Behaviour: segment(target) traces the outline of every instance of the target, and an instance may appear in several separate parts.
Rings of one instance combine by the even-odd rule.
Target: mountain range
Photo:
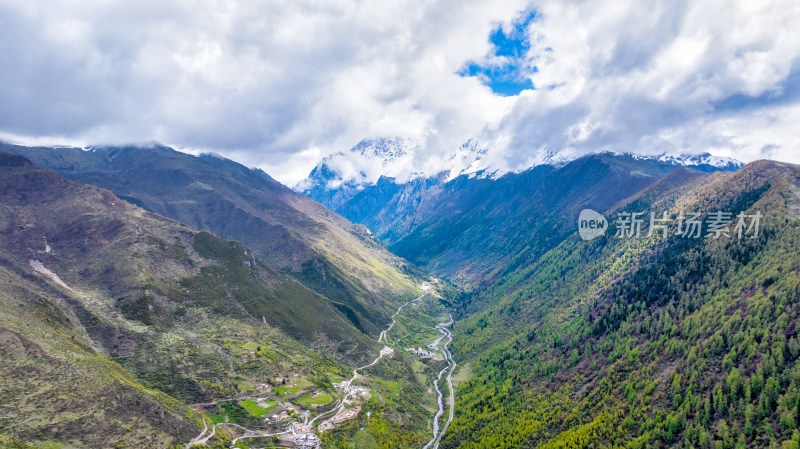
[[[380,178],[390,178],[400,183],[419,178],[443,178],[448,181],[462,175],[498,178],[508,173],[517,173],[541,165],[560,167],[584,156],[568,151],[540,151],[533,154],[528,165],[511,170],[490,158],[492,149],[483,146],[474,137],[454,150],[440,157],[435,157],[432,165],[426,163],[424,147],[414,139],[394,138],[363,139],[348,151],[340,151],[325,157],[313,168],[308,177],[295,184],[294,189],[314,198],[324,199],[323,204],[334,210],[341,204],[324,195],[326,190],[340,198],[348,199],[363,188],[377,183]],[[605,153],[690,167],[703,171],[724,170],[736,170],[744,164],[731,158],[715,156],[708,153],[696,154],[683,153],[675,154],[647,155],[606,151]]]
[[[216,419],[251,425],[262,423],[237,405],[238,397],[273,395],[285,378],[333,393],[330,378],[342,379],[378,351],[378,326],[384,328],[399,305],[419,295],[420,270],[390,253],[370,233],[273,181],[267,175],[212,156],[194,157],[164,147],[95,149],[39,148],[4,145],[0,154],[0,294],[0,373],[0,448],[8,433],[24,441],[55,442],[72,447],[169,447],[185,444]],[[408,414],[422,427],[426,415],[413,404],[383,412],[397,420]],[[413,377],[393,380],[403,386],[409,399],[421,394],[420,379]],[[198,227],[209,227],[254,243],[254,250],[237,241],[225,240]],[[403,373],[410,361],[395,358],[392,372]],[[218,444],[231,444],[228,433],[214,430]],[[41,166],[56,167],[68,176],[95,184],[73,181]],[[376,399],[393,393],[374,387]],[[38,161],[38,166],[16,152]]]
[[[651,157],[607,152],[533,167],[519,173],[449,173],[400,181],[388,177],[344,191],[334,183],[304,192],[354,221],[365,224],[395,252],[462,287],[462,294],[454,303],[455,359],[459,360],[455,420],[442,441],[442,448],[574,448],[597,447],[797,448],[800,444],[800,344],[798,338],[800,283],[797,235],[800,224],[800,166],[761,160],[746,165],[708,155]],[[612,227],[603,237],[586,242],[577,234],[578,214],[585,209],[603,213]],[[625,238],[613,233],[635,212],[645,216],[641,238]],[[696,213],[700,217],[699,238],[687,238],[681,217]],[[652,217],[666,217],[669,224],[650,231]],[[739,226],[737,217],[759,217],[757,225]],[[714,217],[726,219],[721,232],[713,233]]]
[[[54,171],[64,177],[110,190],[124,200],[165,217],[173,219],[197,229],[210,231],[224,238],[240,241],[270,267],[328,299],[358,330],[376,335],[395,304],[386,298],[406,299],[416,294],[414,267],[392,254],[362,226],[355,225],[305,197],[297,194],[274,180],[262,171],[250,169],[230,160],[212,155],[192,156],[158,144],[144,147],[96,147],[86,150],[75,148],[47,148],[0,145],[0,150],[22,155],[38,166]]]
[[[472,140],[455,152],[451,171],[430,174],[411,170],[419,144],[401,139],[377,139],[321,161],[296,193],[264,173],[212,154],[192,156],[161,145],[112,147],[54,148],[0,144],[0,283],[0,446],[26,447],[21,441],[70,447],[182,447],[214,423],[260,426],[261,419],[247,413],[244,398],[306,404],[312,416],[325,415],[327,408],[307,401],[329,395],[355,414],[320,434],[322,448],[419,448],[429,441],[441,448],[579,448],[592,447],[797,448],[800,444],[800,250],[800,166],[773,161],[738,162],[708,155],[647,156],[606,152],[575,157],[553,154],[525,170],[503,172],[484,165],[488,153]],[[581,238],[579,217],[588,210],[605,223],[596,239]],[[341,387],[351,378],[368,387],[369,398],[347,406]],[[238,431],[228,425],[204,443],[229,448]],[[443,394],[453,384],[453,402]],[[432,426],[438,405],[442,421]],[[450,350],[441,342],[451,334]]]
[[[685,168],[703,172],[738,169],[742,163],[706,154],[652,157],[606,152],[557,163],[541,164],[520,172],[496,173],[477,172],[460,174],[442,173],[432,177],[416,177],[403,182],[383,175],[373,184],[357,184],[345,182],[324,161],[313,170],[303,185],[314,185],[303,193],[354,222],[364,224],[394,252],[435,274],[469,284],[490,282],[501,273],[518,265],[529,263],[562,238],[584,208],[604,210],[675,170]]]

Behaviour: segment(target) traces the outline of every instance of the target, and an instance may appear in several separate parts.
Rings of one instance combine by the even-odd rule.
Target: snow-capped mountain
[[[688,154],[671,155],[665,154],[658,157],[659,161],[686,166],[707,166],[716,168],[722,170],[736,170],[745,164],[735,159],[727,157],[721,157],[712,155],[708,152],[694,155]]]
[[[698,154],[684,153],[674,154],[664,153],[657,155],[645,155],[628,152],[623,153],[611,151],[607,151],[603,153],[624,156],[639,160],[649,160],[662,162],[666,164],[682,166],[692,168],[701,171],[736,171],[745,164],[733,158],[716,156],[707,152]]]
[[[534,167],[542,165],[561,167],[585,155],[568,149],[562,150],[540,149],[531,153],[526,161],[519,163],[517,167],[510,167],[489,148],[483,145],[474,137],[451,151],[443,154],[423,154],[423,147],[416,140],[400,138],[364,139],[349,150],[326,156],[312,171],[307,178],[296,185],[294,190],[308,194],[314,189],[317,197],[321,190],[346,190],[353,193],[369,185],[375,185],[382,177],[394,179],[398,182],[404,182],[417,178],[437,178],[449,181],[463,175],[471,177],[496,179],[510,172],[519,173]],[[684,153],[674,154],[645,155],[626,152],[605,151],[605,153],[642,160],[658,161],[666,164],[690,167],[701,171],[720,170],[736,170],[744,164],[732,158],[715,156],[709,153],[695,154]]]
[[[526,161],[511,169],[502,165],[504,161],[476,139],[471,139],[451,151],[441,155],[425,154],[420,144],[409,139],[386,138],[363,140],[348,151],[335,153],[323,159],[295,189],[355,222],[366,225],[383,238],[391,239],[390,234],[410,224],[392,228],[399,217],[415,217],[430,212],[426,207],[440,203],[428,199],[441,197],[443,190],[455,195],[486,188],[491,185],[504,185],[512,191],[526,188],[532,173],[545,173],[572,165],[576,167],[592,156],[568,151],[556,151],[541,149],[530,153]],[[646,155],[605,151],[594,156],[634,172],[650,173],[650,179],[664,175],[681,166],[703,172],[720,171],[735,171],[743,165],[740,161],[708,154],[672,154]]]
[[[363,139],[349,151],[352,153],[358,154],[366,158],[380,161],[384,166],[404,157],[419,146],[417,142],[411,139],[397,138],[390,138]]]
[[[307,178],[297,184],[294,189],[307,195],[314,190],[318,195],[320,190],[343,189],[351,192],[360,190],[364,186],[376,184],[380,178],[391,178],[403,182],[418,178],[435,177],[443,177],[447,180],[453,179],[461,175],[471,175],[490,176],[506,172],[493,167],[485,158],[489,149],[480,145],[477,139],[471,139],[452,151],[443,155],[422,155],[422,145],[413,139],[397,138],[364,139],[348,151],[334,153],[325,157],[311,172]]]
[[[461,175],[483,176],[484,177],[492,176],[497,170],[490,170],[490,164],[486,159],[488,149],[480,145],[477,139],[472,138],[453,151],[446,155],[443,165],[449,168],[443,172],[447,181],[454,179]]]
[[[310,172],[309,176],[295,186],[294,190],[316,199],[330,208],[334,208],[343,202],[348,200],[365,186],[376,184],[381,177],[388,177],[406,180],[421,176],[414,169],[414,157],[420,147],[419,143],[410,138],[387,138],[364,139],[349,150],[335,153],[327,156]]]
[[[364,139],[348,151],[335,153],[327,156],[312,170],[308,177],[295,186],[295,190],[301,192],[317,188],[337,188],[348,185],[357,186],[375,183],[382,176],[398,177],[410,170],[415,151],[419,148],[419,144],[411,139],[397,138],[379,138],[377,139]]]

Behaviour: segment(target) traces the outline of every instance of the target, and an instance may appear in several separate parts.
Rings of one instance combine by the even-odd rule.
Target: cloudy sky
[[[706,151],[747,161],[764,157],[800,163],[800,1],[782,1],[522,1],[418,0],[344,1],[88,1],[0,0],[0,139],[13,142],[85,145],[156,141],[193,151],[213,151],[264,170],[288,184],[300,180],[323,156],[352,147],[363,138],[398,136],[419,141],[418,170],[440,170],[446,155],[472,137],[490,149],[495,165],[513,169],[532,164],[545,152],[582,153],[603,150],[649,153]]]

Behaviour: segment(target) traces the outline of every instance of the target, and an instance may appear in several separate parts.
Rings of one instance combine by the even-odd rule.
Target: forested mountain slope
[[[800,416],[800,255],[800,168],[793,165],[759,160],[734,173],[695,174],[681,169],[613,208],[606,214],[612,224],[629,212],[646,212],[641,238],[615,238],[614,227],[603,237],[584,242],[575,233],[531,264],[519,266],[466,305],[465,310],[480,310],[455,325],[454,357],[475,374],[458,389],[455,421],[442,442],[445,448],[479,448],[688,447],[705,448],[798,447]],[[703,212],[702,237],[676,235],[679,213]],[[730,237],[708,236],[715,211],[731,212]],[[759,232],[737,237],[737,214],[762,215]],[[649,236],[649,212],[671,216],[666,233],[660,229]]]
[[[397,254],[434,273],[448,277],[463,284],[488,285],[507,272],[530,263],[546,251],[559,243],[569,232],[581,209],[588,208],[603,211],[683,166],[674,160],[663,160],[610,153],[602,153],[579,158],[562,166],[540,165],[519,173],[508,173],[496,179],[485,173],[459,176],[446,182],[446,177],[420,178],[397,185],[393,179],[382,178],[375,185],[365,186],[348,200],[331,202],[333,210],[356,222],[366,225]],[[317,189],[306,193],[321,201],[331,201],[330,192]],[[691,166],[696,170],[711,171],[721,169],[707,164]],[[736,164],[720,167],[724,169],[736,169]]]

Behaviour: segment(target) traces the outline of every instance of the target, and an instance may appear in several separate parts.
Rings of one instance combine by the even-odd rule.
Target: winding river
[[[438,409],[433,419],[433,436],[422,449],[438,449],[442,437],[453,420],[455,403],[452,376],[457,365],[448,347],[452,340],[452,334],[447,327],[453,324],[452,314],[448,321],[437,324],[435,328],[441,333],[440,337],[427,346],[432,350],[440,352],[447,363],[433,383],[438,396]],[[370,363],[353,370],[353,375],[347,382],[345,388],[345,394],[334,408],[313,418],[310,422],[306,421],[306,425],[310,426],[319,419],[328,416],[334,417],[344,409],[345,402],[350,396],[352,383],[360,376],[359,372],[376,364],[385,356],[393,351],[388,342],[387,334],[395,324],[395,319],[404,307],[423,298],[428,292],[403,304],[396,311],[388,328],[381,332],[377,341],[386,344],[377,357]],[[239,427],[246,433],[234,439],[234,443],[242,438],[270,437],[290,433],[289,431],[270,433],[248,429],[234,424],[226,423],[215,424],[210,430],[207,426],[204,418],[204,429],[199,435],[186,445],[187,448],[194,444],[205,444],[215,435],[217,427],[221,424]],[[449,414],[444,423],[440,426],[440,421],[445,412],[444,399],[444,394],[440,385],[445,372],[449,399]],[[444,339],[444,345],[438,347]]]
[[[438,449],[441,439],[454,418],[454,390],[452,382],[452,375],[457,365],[453,359],[448,347],[453,338],[450,330],[446,328],[454,322],[451,314],[449,321],[437,324],[436,329],[443,334],[428,347],[435,348],[443,339],[447,339],[440,351],[445,359],[449,363],[439,373],[434,385],[438,395],[438,410],[433,419],[433,437],[422,449]],[[444,408],[443,393],[440,388],[440,382],[444,373],[447,373],[446,379],[449,396],[449,414],[447,419],[443,425],[439,429],[439,421],[444,412]]]

